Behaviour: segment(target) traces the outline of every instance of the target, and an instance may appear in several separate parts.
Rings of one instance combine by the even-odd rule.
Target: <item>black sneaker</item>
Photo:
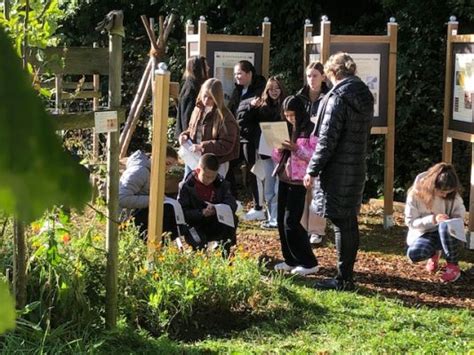
[[[325,279],[321,281],[317,281],[314,285],[314,289],[315,288],[319,290],[326,290],[347,291],[354,291],[355,289],[355,285],[352,281],[348,281],[336,279]]]

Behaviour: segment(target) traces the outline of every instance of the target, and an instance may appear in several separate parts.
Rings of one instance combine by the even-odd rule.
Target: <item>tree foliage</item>
[[[74,17],[64,25],[64,39],[69,44],[89,45],[94,41],[100,41],[99,34],[90,30],[111,9],[124,9],[127,34],[124,44],[125,54],[125,75],[124,103],[130,102],[135,90],[147,59],[149,43],[139,17],[142,14],[156,16],[174,11],[179,15],[179,20],[171,36],[166,60],[170,65],[173,80],[180,80],[183,71],[185,51],[184,45],[185,39],[184,24],[190,18],[196,25],[200,15],[206,16],[209,33],[260,35],[262,19],[267,15],[272,23],[271,36],[271,74],[282,74],[289,93],[293,93],[302,85],[303,73],[303,27],[305,19],[313,20],[315,34],[319,33],[319,20],[324,13],[331,21],[331,33],[339,34],[382,35],[386,33],[386,24],[391,16],[395,17],[399,25],[397,71],[395,187],[397,199],[403,199],[406,189],[412,182],[415,175],[441,159],[442,121],[446,40],[446,23],[452,14],[458,17],[461,33],[472,33],[474,14],[472,3],[462,0],[439,1],[435,0],[391,0],[335,1],[323,0],[318,2],[306,0],[291,2],[281,0],[250,2],[240,0],[202,1],[178,0],[142,0],[131,3],[121,0],[90,0],[80,5]],[[369,161],[369,179],[366,190],[369,197],[380,196],[383,192],[384,137],[374,136]],[[468,167],[464,163],[469,155],[469,145],[456,141],[454,152],[454,160],[463,181],[467,187]]]
[[[79,207],[86,202],[89,196],[90,188],[86,174],[64,151],[59,140],[54,131],[53,122],[44,109],[43,104],[30,85],[27,73],[22,69],[20,61],[4,31],[0,28],[0,103],[0,205],[2,210],[15,215],[23,221],[27,222],[39,217],[44,211],[56,204]]]

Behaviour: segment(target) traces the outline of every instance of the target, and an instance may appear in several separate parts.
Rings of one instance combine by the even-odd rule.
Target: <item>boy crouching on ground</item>
[[[236,231],[238,219],[235,214],[237,207],[235,198],[230,191],[230,185],[222,176],[218,175],[219,163],[217,157],[213,154],[208,153],[201,156],[198,167],[187,176],[181,186],[178,199],[183,209],[186,222],[189,228],[189,232],[185,234],[186,242],[196,249],[201,249],[206,247],[208,242],[212,241],[216,241],[223,245],[223,254],[228,257],[231,246],[236,244]],[[234,227],[219,222],[215,205],[224,204],[229,206],[231,210],[234,223]]]

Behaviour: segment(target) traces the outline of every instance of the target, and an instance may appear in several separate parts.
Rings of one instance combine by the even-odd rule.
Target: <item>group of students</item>
[[[306,84],[295,95],[287,96],[279,77],[270,77],[267,81],[255,72],[253,65],[247,61],[238,62],[234,67],[235,89],[226,107],[222,83],[217,79],[209,77],[209,69],[205,57],[194,57],[188,60],[177,111],[176,136],[179,143],[200,157],[197,167],[187,166],[177,199],[183,209],[186,226],[169,227],[173,236],[184,235],[187,242],[195,248],[204,248],[210,240],[217,240],[224,246],[223,251],[227,256],[236,241],[237,218],[235,214],[237,208],[234,169],[244,161],[250,169],[259,164],[265,175],[249,174],[248,179],[253,199],[253,207],[244,217],[248,220],[262,220],[262,228],[278,228],[284,261],[275,265],[274,269],[304,276],[318,272],[318,262],[311,247],[310,235],[317,239],[325,232],[326,218],[331,221],[335,234],[337,253],[337,274],[335,278],[318,281],[314,286],[319,289],[354,290],[353,271],[359,244],[358,218],[366,176],[366,158],[373,113],[373,96],[369,89],[356,75],[356,65],[350,55],[341,52],[331,56],[324,65],[318,62],[312,63],[306,68]],[[451,176],[455,173],[451,165],[444,164],[441,170],[430,171],[417,179],[408,196],[406,218],[409,227],[408,256],[413,261],[429,259],[429,271],[438,269],[439,249],[443,251],[449,263],[442,277],[443,281],[455,281],[461,273],[457,265],[456,242],[445,232],[444,219],[463,214],[457,178],[438,177],[443,174]],[[261,153],[262,135],[259,123],[286,120],[290,139],[285,141],[269,155]],[[235,225],[230,227],[219,222],[214,205],[220,203],[228,204],[234,213]],[[130,177],[128,163],[120,182],[120,203],[122,207],[144,209],[144,205],[132,205],[125,203]],[[450,211],[442,209],[442,200],[453,201]],[[165,208],[165,222],[170,219],[170,209]],[[166,159],[176,160],[176,154],[171,153]],[[129,158],[129,162],[135,160],[135,154]]]

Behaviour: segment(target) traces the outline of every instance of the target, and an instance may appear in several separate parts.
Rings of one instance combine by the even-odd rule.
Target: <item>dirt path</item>
[[[414,264],[409,263],[405,256],[405,238],[406,228],[403,224],[403,217],[399,207],[394,214],[395,227],[387,231],[382,227],[383,213],[378,203],[372,203],[364,206],[359,220],[361,224],[361,244],[355,269],[355,279],[360,288],[359,293],[370,294],[377,293],[389,298],[398,299],[408,305],[427,305],[433,307],[456,307],[474,310],[474,251],[461,250],[461,267],[464,271],[462,277],[453,284],[444,284],[439,281],[440,274],[430,274],[425,271],[424,263]],[[241,223],[239,230],[238,242],[248,252],[267,262],[269,268],[282,259],[277,230],[260,230],[259,223]],[[332,231],[328,228],[328,233],[322,245],[314,248],[321,269],[318,274],[308,279],[313,280],[334,275],[336,258]]]

